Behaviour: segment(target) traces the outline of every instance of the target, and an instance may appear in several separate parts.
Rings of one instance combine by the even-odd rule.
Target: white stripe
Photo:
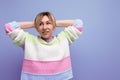
[[[69,44],[66,38],[65,40],[64,40],[60,42],[57,43],[59,44],[49,45],[50,46],[41,44],[36,43],[38,44],[30,43],[27,41],[25,43],[25,59],[32,60],[48,61],[52,61],[64,59],[62,58],[66,57],[70,55],[69,46]]]

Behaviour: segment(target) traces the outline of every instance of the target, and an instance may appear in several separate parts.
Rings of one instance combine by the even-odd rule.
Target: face
[[[43,16],[43,18],[41,20],[39,25],[37,29],[41,36],[41,37],[45,39],[52,38],[52,34],[54,30],[53,24],[52,23],[47,16]]]

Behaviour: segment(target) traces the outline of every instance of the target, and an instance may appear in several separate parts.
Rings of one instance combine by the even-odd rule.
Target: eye
[[[48,25],[52,23],[48,22],[46,24]]]
[[[40,23],[39,26],[42,26],[43,24],[44,23]]]

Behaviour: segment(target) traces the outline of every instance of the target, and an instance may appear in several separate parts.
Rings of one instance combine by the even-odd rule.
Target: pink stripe
[[[21,69],[25,72],[28,72],[36,74],[52,74],[62,72],[71,68],[71,62],[70,57],[67,57],[63,59],[58,61],[40,61],[26,60],[25,58],[23,65],[23,69]]]
[[[82,29],[83,25],[79,26],[76,26],[77,29],[81,32],[82,32]]]
[[[9,24],[5,24],[5,29],[6,33],[9,33],[13,31],[13,30]]]

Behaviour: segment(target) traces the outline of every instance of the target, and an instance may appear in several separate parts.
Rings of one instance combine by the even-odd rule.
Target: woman
[[[79,36],[82,32],[82,28],[83,24],[81,20],[80,19],[72,20],[58,20],[56,21],[53,15],[49,12],[42,12],[38,14],[35,19],[34,22],[17,22],[15,21],[5,24],[5,28],[6,32],[12,39],[14,43],[15,44],[23,48],[24,52],[24,58],[22,70],[21,75],[21,80],[68,80],[72,78],[73,77],[72,72],[72,68],[70,54],[69,45],[75,41]],[[36,29],[40,35],[38,36],[33,35],[23,31],[23,29],[29,28],[33,28],[35,27]],[[56,27],[61,27],[61,26],[65,27],[65,30],[60,32],[57,36],[53,36],[53,33]]]

